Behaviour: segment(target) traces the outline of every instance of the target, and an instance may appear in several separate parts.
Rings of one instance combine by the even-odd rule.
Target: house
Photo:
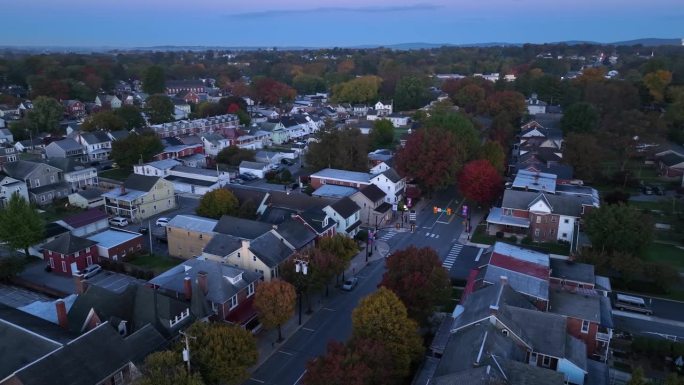
[[[392,204],[396,204],[402,201],[405,195],[406,183],[405,178],[401,178],[394,169],[390,168],[370,178],[369,182],[376,186],[386,194],[385,198],[385,202]]]
[[[229,184],[229,172],[194,167],[190,167],[183,165],[179,165],[171,169],[165,179],[173,183],[175,191],[181,193],[188,193],[198,195],[203,195],[209,192]]]
[[[31,201],[39,205],[43,205],[51,203],[55,199],[66,198],[70,192],[69,186],[62,181],[61,175],[62,171],[57,168],[44,163],[19,160],[18,161],[5,164],[4,167],[6,174],[15,179],[25,182],[29,191],[29,196]]]
[[[312,192],[312,196],[324,198],[337,199],[353,195],[354,193],[358,192],[358,189],[351,187],[342,186],[334,185],[324,185]]]
[[[55,158],[47,161],[46,163],[62,171],[62,178],[65,184],[69,186],[71,192],[75,192],[82,189],[99,185],[98,173],[97,170],[94,166],[86,165],[77,161],[77,159],[71,158]]]
[[[261,274],[245,270],[201,257],[196,257],[187,260],[156,277],[149,282],[161,291],[180,297],[191,298],[193,289],[202,291],[218,320],[250,328],[250,323],[256,320],[256,311],[253,305],[255,290],[262,278]]]
[[[190,90],[185,90],[181,91],[175,95],[175,99],[184,101],[185,103],[194,104],[198,104],[200,101],[200,97],[197,93]]]
[[[54,158],[74,158],[81,161],[84,157],[84,147],[75,140],[71,138],[66,138],[66,139],[55,141],[46,146],[45,147],[45,154],[49,159]]]
[[[16,142],[14,146],[17,152],[26,152],[30,150],[43,150],[46,146],[42,139],[36,138],[33,139],[29,139]]]
[[[77,207],[84,208],[92,208],[104,206],[104,199],[102,196],[102,191],[98,189],[92,188],[87,189],[79,190],[73,193],[68,196],[69,204]]]
[[[197,94],[200,93],[206,93],[206,88],[204,82],[200,80],[171,80],[167,81],[166,80],[165,91],[167,95],[175,95],[182,92],[189,91]]]
[[[119,130],[117,131],[108,131],[107,134],[112,142],[119,140],[123,140],[127,138],[132,133],[126,130]]]
[[[88,239],[97,243],[98,254],[100,259],[105,258],[111,261],[126,261],[132,256],[143,251],[145,247],[145,240],[143,235],[139,233],[118,229],[110,229],[89,236]]]
[[[348,197],[344,197],[334,203],[323,208],[323,211],[333,220],[337,223],[336,233],[340,233],[353,238],[358,233],[361,222],[360,215],[361,208],[351,199]]]
[[[2,122],[0,122],[0,144],[13,144],[14,140],[13,135],[9,129],[5,128],[3,128]]]
[[[85,149],[85,152],[90,162],[109,159],[112,149],[112,140],[106,132],[102,131],[95,131],[90,133],[81,133],[76,136],[75,140],[82,144]]]
[[[119,109],[122,105],[122,100],[115,95],[97,95],[95,99],[95,105],[102,108],[109,109]]]
[[[374,109],[376,112],[378,116],[388,116],[393,114],[393,101],[384,101],[380,100],[374,105]]]
[[[135,174],[153,176],[165,177],[169,175],[172,168],[181,165],[181,162],[174,159],[165,159],[163,160],[154,161],[147,163],[141,164],[137,164],[133,166],[133,170]]]
[[[257,128],[261,130],[270,134],[270,141],[274,144],[279,145],[284,143],[289,140],[287,133],[283,124],[279,121],[271,122],[265,121],[257,124]]]
[[[362,117],[367,115],[369,109],[368,106],[361,104],[357,104],[352,106],[352,113],[353,115],[358,117]]]
[[[526,100],[527,109],[529,115],[543,114],[547,112],[546,111],[547,103],[542,101],[538,99],[537,93],[532,93],[530,98]]]
[[[29,196],[27,187],[25,182],[10,177],[5,175],[0,175],[0,207],[4,207],[11,198],[13,194],[17,194],[21,197],[27,202],[29,202]]]
[[[73,236],[74,235],[84,237],[91,234],[105,230],[109,228],[108,215],[102,210],[98,208],[92,208],[70,216],[55,222],[69,229]]]
[[[126,180],[121,187],[102,194],[105,199],[105,210],[112,215],[125,217],[134,222],[138,222],[158,214],[176,207],[176,202],[173,184],[159,177],[147,176],[135,174],[131,174]]]
[[[189,120],[184,120],[162,124],[152,125],[149,128],[153,130],[158,137],[165,138],[170,138],[193,134],[198,135],[211,132],[219,132],[225,135],[230,131],[239,127],[239,120],[236,114],[226,114],[212,117]]]
[[[43,259],[47,261],[53,272],[63,275],[71,276],[77,271],[82,270],[86,267],[99,262],[98,253],[96,246],[96,242],[67,233],[43,245]]]
[[[12,146],[6,144],[4,145],[0,145],[0,167],[3,167],[4,164],[11,162],[15,162],[17,159],[16,149]]]
[[[269,169],[267,163],[258,162],[242,161],[239,166],[239,174],[250,173],[260,178],[264,178],[266,173]]]
[[[85,116],[86,114],[85,104],[78,100],[63,100],[62,103],[65,112],[68,116],[78,118]]]
[[[230,140],[217,133],[206,133],[201,136],[201,138],[204,148],[205,154],[216,157],[222,150],[230,146]]]
[[[684,175],[684,147],[677,145],[673,143],[669,143],[661,148],[659,148],[655,154],[655,159],[658,165],[661,175],[668,177],[679,177]]]
[[[392,215],[392,206],[384,201],[386,194],[378,187],[372,184],[363,187],[349,197],[361,208],[360,217],[361,221],[367,226],[375,226],[375,228],[382,225],[390,220]]]
[[[203,249],[211,240],[215,234],[213,230],[219,221],[213,219],[192,215],[177,215],[170,220],[165,229],[167,238],[169,255],[178,258],[188,259],[202,254]]]
[[[316,189],[326,184],[330,184],[349,187],[360,188],[371,183],[370,182],[372,175],[368,173],[342,170],[327,168],[310,175],[310,183],[313,188]]]
[[[392,123],[395,128],[398,127],[405,127],[409,125],[411,121],[410,117],[399,114],[392,114],[383,118],[388,120]]]

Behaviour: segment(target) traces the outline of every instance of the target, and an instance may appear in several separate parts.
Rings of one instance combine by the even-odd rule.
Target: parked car
[[[281,163],[288,166],[291,166],[295,163],[291,160],[286,158],[282,158],[284,159],[281,159]]]
[[[145,226],[142,226],[138,228],[138,232],[142,234],[147,234],[149,232],[149,228]]]
[[[93,265],[88,266],[82,270],[80,270],[76,271],[74,275],[88,279],[94,276],[103,270],[99,264],[91,264]]]
[[[346,291],[350,291],[354,289],[357,285],[358,283],[358,279],[357,277],[353,277],[348,279],[347,279],[342,286],[342,289]]]
[[[256,180],[260,178],[256,175],[248,172],[245,172],[244,175],[250,180]]]
[[[156,220],[156,226],[166,227],[166,226],[170,220],[169,218],[165,217],[161,217]]]
[[[118,217],[113,217],[109,219],[110,226],[111,225],[121,227],[123,227],[128,226],[129,222],[128,222],[127,218],[116,216]]]
[[[645,195],[652,195],[653,193],[653,188],[652,190],[651,186],[643,186],[642,189],[642,193]]]
[[[662,187],[658,186],[651,186],[651,188],[654,194],[657,195],[664,195],[664,190]]]

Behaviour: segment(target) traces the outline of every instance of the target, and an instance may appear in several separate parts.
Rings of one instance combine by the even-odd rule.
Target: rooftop
[[[106,248],[110,248],[121,244],[142,236],[142,234],[132,232],[116,230],[111,229],[86,237],[90,240],[98,243],[98,245]]]
[[[272,225],[270,224],[247,219],[244,219],[225,215],[223,215],[214,228],[214,232],[231,235],[239,238],[252,240],[266,233],[272,229]]]
[[[96,244],[97,243],[88,239],[79,237],[71,234],[72,233],[67,233],[58,237],[54,240],[42,246],[46,250],[53,251],[62,254],[71,254],[83,250]]]
[[[72,215],[63,219],[62,221],[73,228],[79,228],[102,220],[106,220],[108,217],[107,213],[98,208],[92,208],[82,212]]]
[[[175,228],[179,228],[191,231],[206,233],[211,233],[216,226],[218,222],[217,220],[193,215],[177,215],[168,222],[167,227]]]
[[[358,191],[356,188],[327,184],[322,186],[313,192],[311,196],[334,198],[338,198],[347,197],[352,195]]]
[[[371,174],[362,172],[349,171],[329,168],[327,168],[310,175],[312,178],[335,179],[335,180],[356,182],[365,184],[369,184],[369,180],[373,177]]]
[[[552,174],[543,173],[539,173],[523,170],[519,170],[517,173],[512,185],[513,188],[547,192],[554,193],[556,189],[556,182],[557,176]]]
[[[529,262],[547,267],[550,265],[549,259],[550,259],[548,254],[543,253],[501,242],[496,242],[493,248],[493,252],[501,255],[513,257],[513,258]]]
[[[566,260],[551,258],[550,261],[551,273],[551,277],[578,282],[593,284],[596,282],[596,278],[594,269],[594,265],[587,264]]]

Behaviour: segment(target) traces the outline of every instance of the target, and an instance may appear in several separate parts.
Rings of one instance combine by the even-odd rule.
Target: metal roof
[[[533,172],[525,170],[519,170],[513,182],[512,187],[515,188],[525,189],[537,191],[543,191],[553,193],[556,191],[556,183],[557,177],[556,175],[538,172]]]
[[[314,177],[326,179],[333,179],[343,181],[347,181],[358,182],[368,184],[370,180],[373,176],[368,173],[327,168],[310,175],[313,179]]]
[[[186,230],[199,232],[206,233],[212,233],[214,228],[218,222],[218,220],[192,215],[176,215],[167,223],[167,227],[177,228],[181,228]]]
[[[352,195],[358,191],[357,189],[351,187],[334,185],[327,184],[322,186],[316,190],[311,194],[314,196],[322,197],[339,198],[346,197]]]
[[[86,238],[90,240],[98,243],[98,245],[107,248],[115,247],[121,244],[142,236],[143,234],[124,231],[114,230],[107,230],[100,233],[95,234]]]
[[[549,255],[547,254],[520,247],[506,243],[500,242],[496,242],[493,249],[493,252],[499,254],[511,257],[517,259],[537,264],[542,265],[548,268],[550,266]]]
[[[486,220],[487,222],[497,224],[513,226],[518,227],[529,228],[530,224],[530,220],[526,218],[517,217],[509,215],[504,215],[502,208],[495,207],[491,208],[490,212]]]

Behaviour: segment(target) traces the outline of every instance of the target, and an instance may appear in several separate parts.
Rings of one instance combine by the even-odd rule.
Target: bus
[[[646,304],[643,298],[622,294],[617,294],[616,297],[615,307],[623,311],[627,310],[628,311],[643,313],[647,315],[652,315],[653,313],[652,309]]]

